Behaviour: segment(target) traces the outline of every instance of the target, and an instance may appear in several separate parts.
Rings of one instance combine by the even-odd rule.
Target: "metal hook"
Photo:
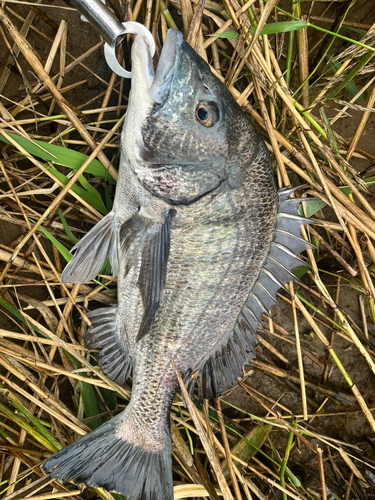
[[[102,36],[105,40],[104,52],[106,60],[111,69],[117,74],[122,77],[131,78],[131,72],[127,71],[118,63],[115,52],[115,48],[123,39],[128,34],[139,34],[144,36],[151,52],[151,58],[155,53],[155,43],[151,33],[145,26],[139,23],[132,21],[121,23],[106,5],[99,0],[64,0],[70,5],[74,6]]]
[[[125,35],[129,34],[133,34],[140,35],[144,36],[149,47],[151,53],[151,57],[153,57],[155,53],[155,43],[151,33],[145,26],[139,23],[133,21],[129,21],[123,23],[124,30],[119,35],[121,41]],[[110,46],[107,42],[104,47],[104,52],[107,63],[112,70],[114,72],[120,76],[126,78],[131,78],[131,72],[124,69],[119,63],[116,56],[115,50],[118,43],[114,43]]]

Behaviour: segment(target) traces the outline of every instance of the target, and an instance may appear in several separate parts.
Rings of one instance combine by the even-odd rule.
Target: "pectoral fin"
[[[155,319],[157,311],[161,302],[166,280],[167,266],[170,244],[170,224],[171,218],[176,211],[170,209],[166,214],[164,221],[155,224],[138,213],[134,215],[122,226],[120,235],[121,241],[121,249],[123,253],[126,264],[126,274],[130,268],[138,262],[138,255],[141,254],[141,265],[138,280],[144,308],[144,312],[136,340],[140,340],[150,329]]]
[[[98,223],[73,247],[71,251],[74,255],[63,271],[61,278],[61,283],[72,283],[83,284],[95,278],[100,271],[107,257],[109,257],[113,276],[117,276],[119,269],[119,258],[118,227],[116,223],[114,213],[111,212]]]
[[[137,340],[141,339],[150,329],[155,318],[158,309],[161,302],[166,280],[167,267],[170,245],[170,223],[173,210],[170,210],[167,215],[164,224],[160,225],[154,225],[149,228],[142,253],[142,260],[139,278],[139,283],[141,290],[144,308],[145,310],[137,337]]]

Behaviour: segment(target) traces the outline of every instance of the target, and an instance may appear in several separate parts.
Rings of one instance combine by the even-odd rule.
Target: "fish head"
[[[258,138],[251,124],[228,90],[211,71],[208,65],[183,38],[181,32],[169,29],[155,74],[152,68],[150,52],[144,38],[138,35],[135,39],[132,50],[132,86],[127,114],[129,113],[132,127],[126,121],[124,139],[128,149],[128,157],[133,155],[132,168],[145,188],[154,195],[174,204],[188,204],[215,190],[224,183],[230,187],[238,187],[242,184],[243,146],[243,133],[248,139],[249,133],[254,135],[254,151]],[[131,135],[136,141],[129,141],[127,134]]]

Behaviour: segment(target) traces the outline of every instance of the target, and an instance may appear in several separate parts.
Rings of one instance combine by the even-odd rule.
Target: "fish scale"
[[[197,382],[200,401],[221,396],[243,375],[243,366],[255,357],[256,333],[262,317],[275,304],[277,292],[289,281],[297,279],[291,271],[305,262],[296,254],[312,246],[301,237],[301,226],[310,222],[297,214],[301,199],[293,198],[294,189],[276,190],[271,160],[264,142],[227,90],[177,31],[169,30],[156,72],[151,71],[151,58],[147,44],[140,35],[135,38],[132,49],[132,86],[121,141],[121,162],[113,210],[73,247],[74,255],[62,274],[62,281],[83,283],[95,277],[107,255],[118,281],[118,306],[87,313],[92,323],[83,337],[89,349],[100,349],[98,363],[108,377],[121,385],[132,374],[132,396],[125,410],[91,433],[51,457],[43,467],[54,477],[122,493],[130,500],[173,500],[169,414],[178,383],[171,361],[175,362],[191,397]]]

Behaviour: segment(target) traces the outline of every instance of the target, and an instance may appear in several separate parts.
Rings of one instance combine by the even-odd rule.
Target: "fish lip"
[[[144,36],[139,33],[134,39],[131,50],[132,62],[132,88],[135,83],[138,88],[140,84],[142,88],[146,87],[146,92],[150,89],[153,83],[155,75],[153,69],[151,53],[148,45]]]
[[[158,64],[152,86],[149,91],[149,94],[155,103],[159,104],[163,104],[167,99],[179,57],[182,41],[183,43],[183,37],[180,32],[172,29],[169,29],[165,40]]]
[[[145,84],[148,90],[149,96],[155,104],[163,104],[168,96],[175,71],[179,58],[183,37],[181,33],[177,30],[169,29],[165,40],[158,64],[155,74],[153,68],[151,55],[149,47],[145,39],[142,35],[137,35],[133,43],[132,50],[132,58],[133,66],[137,66],[137,72]]]

